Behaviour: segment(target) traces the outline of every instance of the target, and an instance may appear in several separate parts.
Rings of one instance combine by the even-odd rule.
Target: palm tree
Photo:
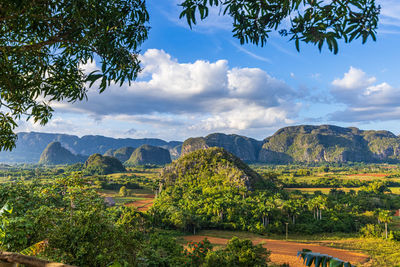
[[[381,210],[378,215],[378,220],[383,223],[385,223],[385,234],[386,240],[388,237],[388,229],[387,225],[388,223],[393,221],[393,217],[391,216],[391,212],[388,210]]]

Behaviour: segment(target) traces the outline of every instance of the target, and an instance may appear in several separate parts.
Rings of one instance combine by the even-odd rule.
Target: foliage
[[[205,260],[205,266],[221,266],[221,264],[228,266],[233,266],[237,267],[242,266],[257,266],[259,267],[264,266],[268,266],[267,263],[269,261],[269,257],[270,253],[267,249],[263,248],[261,244],[253,245],[252,240],[242,240],[234,236],[232,239],[228,241],[226,248],[212,252],[208,253]]]
[[[126,171],[121,162],[117,159],[113,157],[105,156],[96,153],[96,154],[91,155],[86,161],[84,165],[84,173],[90,175],[99,174],[97,175],[102,175],[119,172],[124,172]]]
[[[138,148],[134,150],[131,154],[129,158],[125,163],[125,165],[131,166],[144,165],[153,165],[151,164],[160,165],[164,165],[170,163],[171,163],[171,159],[170,154],[168,150],[163,148],[149,145],[143,145]]]
[[[122,186],[119,191],[119,195],[124,197],[128,195],[128,192],[126,187],[124,186]]]
[[[101,81],[98,85],[100,93],[113,81],[121,84],[125,81],[129,82],[135,79],[140,69],[138,55],[140,46],[147,38],[148,27],[146,25],[149,18],[144,1],[131,0],[125,1],[112,0],[92,1],[73,0],[51,1],[47,0],[38,2],[25,0],[21,1],[6,0],[2,2],[0,16],[0,88],[1,94],[0,103],[2,110],[0,114],[0,149],[11,150],[15,145],[16,136],[13,131],[17,125],[17,120],[24,115],[42,124],[46,124],[51,117],[53,110],[50,105],[55,101],[67,101],[72,102],[85,99],[87,90],[85,86],[86,81],[91,87],[97,79]],[[100,59],[101,69],[88,73],[83,70],[82,65],[93,62],[95,56]]]
[[[360,232],[363,237],[370,238],[380,238],[384,237],[384,230],[382,226],[381,225],[371,224],[367,224],[360,229]]]
[[[341,260],[325,254],[315,253],[314,254],[311,250],[305,249],[301,250],[303,251],[298,251],[297,256],[303,259],[303,263],[307,266],[312,266],[313,262],[315,267],[319,267],[320,266],[324,267],[329,265],[331,267],[350,267],[354,266],[349,263],[350,262],[345,262]]]
[[[192,242],[188,243],[187,247],[184,252],[184,256],[186,259],[188,264],[192,266],[200,266],[205,263],[204,262],[207,255],[211,252],[212,252],[213,247],[206,237],[203,241],[197,242]]]
[[[344,249],[348,249],[357,250],[363,252],[367,254],[371,257],[371,266],[381,266],[385,267],[400,266],[400,243],[395,241],[387,240],[380,238],[363,238],[361,239],[353,239],[339,242],[335,243],[335,247],[338,247]]]
[[[60,142],[52,142],[47,145],[47,146],[43,151],[41,155],[39,160],[39,164],[57,165],[58,164],[72,164],[76,163],[83,162],[85,161],[87,157],[80,155],[76,155],[72,154],[69,150],[63,147],[62,147]]]
[[[311,1],[297,0],[291,1],[287,0],[281,1],[240,1],[218,0],[186,0],[181,3],[183,9],[180,16],[186,18],[189,25],[196,24],[196,16],[198,15],[202,21],[209,15],[209,9],[215,6],[219,6],[223,14],[231,16],[233,20],[233,36],[239,39],[241,44],[250,43],[265,45],[271,31],[280,29],[279,32],[282,36],[290,36],[290,40],[294,40],[296,45],[297,50],[300,50],[299,45],[300,41],[317,45],[320,51],[324,43],[327,43],[329,49],[336,54],[338,50],[337,40],[343,40],[347,43],[355,39],[361,38],[364,44],[370,36],[375,41],[378,18],[380,7],[376,5],[374,0],[325,1]],[[283,21],[290,20],[291,23],[288,29],[282,28]]]
[[[247,230],[251,229],[263,231],[268,224],[267,219],[277,208],[273,194],[279,191],[272,181],[266,181],[237,158],[221,148],[210,148],[203,150],[198,150],[184,156],[165,168],[161,175],[162,179],[160,187],[161,191],[153,206],[153,211],[156,222],[160,223],[165,226],[173,226],[182,230],[194,232],[201,227],[218,227]],[[266,189],[263,193],[254,193],[254,198],[252,190],[256,188]]]

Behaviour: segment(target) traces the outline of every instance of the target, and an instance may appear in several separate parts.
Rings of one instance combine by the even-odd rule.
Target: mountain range
[[[176,153],[176,147],[181,145],[183,142],[175,141],[168,142],[160,139],[150,138],[139,139],[125,138],[114,138],[96,135],[90,135],[79,137],[74,135],[33,132],[19,132],[16,146],[11,152],[7,151],[0,151],[0,162],[9,163],[36,163],[38,162],[43,151],[51,142],[58,142],[72,153],[76,155],[84,155],[88,156],[96,153],[103,154],[110,149],[118,149],[122,147],[132,147],[136,148],[144,144],[156,146],[170,150],[172,154]]]
[[[37,163],[43,150],[52,142],[58,142],[72,153],[76,155],[90,155],[96,153],[105,154],[113,154],[117,150],[124,147],[131,147],[129,151],[142,145],[148,145],[165,148],[169,151],[172,159],[179,157],[181,153],[184,155],[199,149],[211,147],[221,147],[225,149],[248,163],[277,163],[281,164],[298,162],[387,162],[400,163],[400,137],[388,131],[361,130],[354,127],[347,128],[331,125],[300,125],[286,127],[278,130],[274,135],[267,137],[263,141],[243,136],[231,134],[214,133],[207,136],[190,138],[182,142],[148,138],[144,139],[135,139],[127,138],[123,139],[100,136],[86,136],[80,137],[72,135],[40,133],[36,132],[24,133],[19,133],[16,148],[10,152],[0,151],[0,162],[11,163],[25,162],[30,163]],[[122,151],[123,157],[127,157],[126,151]]]

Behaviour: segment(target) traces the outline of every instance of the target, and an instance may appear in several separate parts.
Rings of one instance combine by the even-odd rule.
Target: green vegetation
[[[143,145],[133,151],[129,158],[125,163],[127,166],[148,165],[164,165],[170,163],[171,163],[171,159],[169,151],[163,148],[149,145]]]
[[[111,156],[116,158],[121,162],[123,163],[129,159],[133,152],[134,152],[135,148],[131,147],[121,147],[123,148],[115,149],[117,150],[111,149],[107,150],[104,154],[104,156]]]
[[[208,17],[209,9],[215,6],[220,6],[221,10],[224,10],[223,14],[231,16],[233,25],[232,28],[233,36],[239,39],[241,44],[248,43],[261,44],[262,47],[267,41],[270,32],[278,29],[281,36],[289,36],[290,40],[294,40],[296,45],[297,50],[300,50],[299,45],[300,41],[313,44],[321,50],[325,42],[331,52],[338,53],[338,41],[342,40],[347,43],[355,39],[361,38],[364,44],[370,36],[374,40],[376,40],[376,32],[380,7],[376,5],[374,0],[365,1],[351,0],[345,2],[331,1],[325,2],[296,0],[292,1],[287,0],[275,2],[265,2],[255,3],[251,1],[248,2],[223,0],[207,1],[184,0],[181,5],[183,9],[180,17],[185,17],[190,25],[195,24],[198,17],[202,20]],[[291,20],[290,26],[283,26],[285,20]]]
[[[40,157],[39,164],[53,165],[68,164],[72,164],[80,162],[84,162],[87,158],[86,156],[72,154],[69,150],[61,146],[61,143],[57,142],[51,142],[44,150],[41,155]]]
[[[279,130],[272,136],[266,139],[260,152],[259,159],[260,162],[282,163],[299,162],[377,162],[382,161],[391,162],[399,160],[396,150],[400,143],[399,138],[387,131],[363,131],[356,128],[345,128],[329,125],[313,126],[304,125],[283,128]],[[271,162],[271,158],[276,160]]]
[[[390,185],[400,181],[398,165],[347,163],[296,165],[247,165],[235,156],[220,148],[211,148],[187,154],[163,169],[146,166],[129,167],[126,171],[103,175],[84,172],[85,176],[74,171],[82,169],[82,164],[58,166],[22,165],[16,166],[0,165],[0,207],[6,207],[0,216],[3,226],[0,230],[2,250],[24,252],[51,260],[86,266],[108,266],[112,264],[150,266],[213,266],[220,264],[231,266],[249,266],[266,264],[269,253],[245,239],[257,240],[268,238],[285,239],[285,227],[288,222],[289,240],[308,242],[312,240],[330,240],[324,244],[363,251],[372,257],[372,262],[396,262],[395,258],[383,253],[389,253],[389,243],[397,248],[400,237],[400,221],[392,216],[392,211],[400,209],[400,196],[388,190]],[[242,240],[231,241],[232,246],[217,245],[210,251],[211,244],[197,242],[187,245],[181,235],[189,232],[213,237],[221,237],[229,240],[236,236]],[[296,186],[302,190],[311,190],[310,192],[286,191],[285,186]],[[331,187],[322,193],[322,181],[328,182]],[[154,195],[157,195],[153,207],[147,211]],[[346,192],[335,186],[349,186]],[[372,241],[381,247],[373,251]],[[111,202],[105,203],[104,197],[111,198]],[[347,245],[347,240],[356,240]],[[365,247],[359,245],[366,240]],[[387,240],[385,229],[387,224]]]
[[[17,121],[24,115],[42,124],[46,124],[52,116],[52,109],[48,102],[55,101],[75,101],[85,99],[87,91],[85,84],[92,86],[96,80],[100,80],[99,87],[100,92],[104,91],[111,82],[121,83],[134,80],[140,69],[138,55],[140,45],[147,39],[148,29],[147,23],[149,18],[144,1],[104,1],[93,3],[89,1],[45,1],[40,4],[29,1],[16,2],[11,0],[2,1],[0,19],[3,23],[1,30],[0,49],[1,53],[0,60],[0,85],[1,95],[0,102],[3,109],[0,113],[0,149],[6,149],[10,150],[15,146],[16,136],[13,131],[17,126]],[[97,70],[87,74],[82,70],[81,65],[93,61],[95,56],[100,58],[101,70]],[[37,97],[46,95],[45,99]]]
[[[254,139],[243,136],[235,135],[234,134],[228,135],[219,133],[215,133],[207,136],[206,137],[190,138],[185,141],[182,146],[182,155],[187,154],[196,150],[208,148],[213,147],[221,147],[238,157],[242,160],[246,162],[257,162],[258,153],[261,147],[262,142]]]
[[[86,161],[84,165],[84,173],[91,175],[92,175],[96,174],[101,175],[119,172],[123,172],[126,170],[125,169],[122,164],[119,160],[113,157],[105,156],[103,156],[99,154],[92,154]]]

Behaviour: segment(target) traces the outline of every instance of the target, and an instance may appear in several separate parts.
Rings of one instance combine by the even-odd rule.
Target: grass
[[[357,250],[369,255],[372,259],[368,266],[379,266],[386,267],[400,266],[400,242],[393,241],[389,241],[382,239],[374,239],[360,238],[358,239],[354,239],[346,240],[339,242],[335,242],[331,245],[337,248]]]
[[[145,195],[153,195],[152,191],[148,189],[128,189],[128,191],[129,195],[124,197],[119,195],[119,191],[109,190],[100,189],[98,192],[105,197],[112,197],[117,205],[123,205],[127,203],[142,200],[149,199],[144,196]]]

